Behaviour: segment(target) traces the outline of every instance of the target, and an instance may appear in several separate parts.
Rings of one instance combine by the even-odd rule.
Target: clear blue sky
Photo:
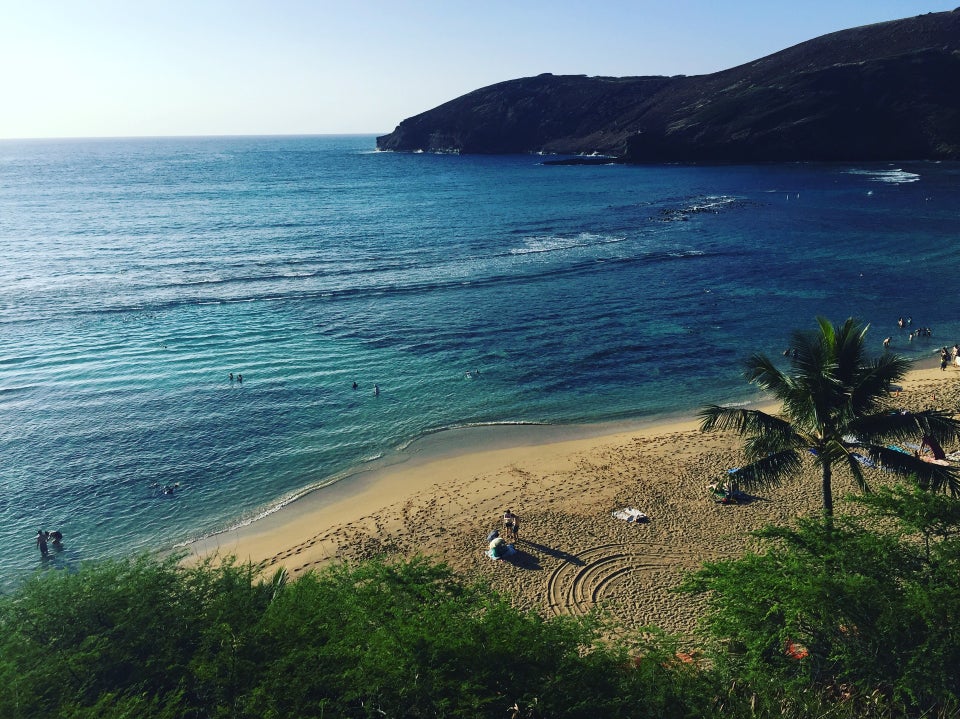
[[[934,11],[952,10],[958,2],[891,0],[491,0],[343,0],[0,0],[0,138],[241,134],[386,133],[403,119],[483,86],[538,73],[604,75],[703,74],[731,67],[832,31]]]

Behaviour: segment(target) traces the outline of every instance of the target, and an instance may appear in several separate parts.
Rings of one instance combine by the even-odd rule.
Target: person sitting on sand
[[[497,537],[489,543],[489,547],[486,553],[488,557],[494,560],[500,560],[505,557],[515,554],[517,550],[512,544],[507,544],[502,537]]]

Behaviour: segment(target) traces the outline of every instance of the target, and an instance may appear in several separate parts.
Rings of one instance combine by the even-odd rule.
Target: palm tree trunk
[[[831,483],[832,477],[832,472],[831,467],[828,463],[824,463],[822,471],[822,490],[823,512],[825,518],[828,523],[832,520],[833,512],[833,504]]]

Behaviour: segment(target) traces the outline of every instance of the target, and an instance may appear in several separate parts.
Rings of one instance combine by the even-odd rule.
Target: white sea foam
[[[909,172],[899,168],[884,170],[853,169],[844,171],[849,174],[866,176],[870,181],[892,184],[905,184],[919,181],[921,176],[916,173]]]
[[[710,211],[714,211],[735,202],[737,198],[730,196],[705,196],[696,200],[688,209],[688,211],[697,212]]]
[[[621,242],[626,239],[621,236],[613,236],[587,232],[583,232],[573,236],[539,235],[524,238],[524,247],[510,249],[510,254],[517,255],[544,253]]]

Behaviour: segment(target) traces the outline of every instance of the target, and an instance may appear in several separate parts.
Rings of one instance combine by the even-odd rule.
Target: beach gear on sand
[[[612,512],[612,517],[632,523],[642,523],[648,521],[648,518],[646,514],[637,509],[628,507],[618,510]]]
[[[490,544],[486,554],[491,560],[499,560],[505,557],[515,554],[517,550],[513,544],[506,544],[502,538],[496,537]]]
[[[862,465],[868,467],[876,467],[875,462],[869,457],[865,455],[857,453],[851,453],[851,456],[858,462]]]

